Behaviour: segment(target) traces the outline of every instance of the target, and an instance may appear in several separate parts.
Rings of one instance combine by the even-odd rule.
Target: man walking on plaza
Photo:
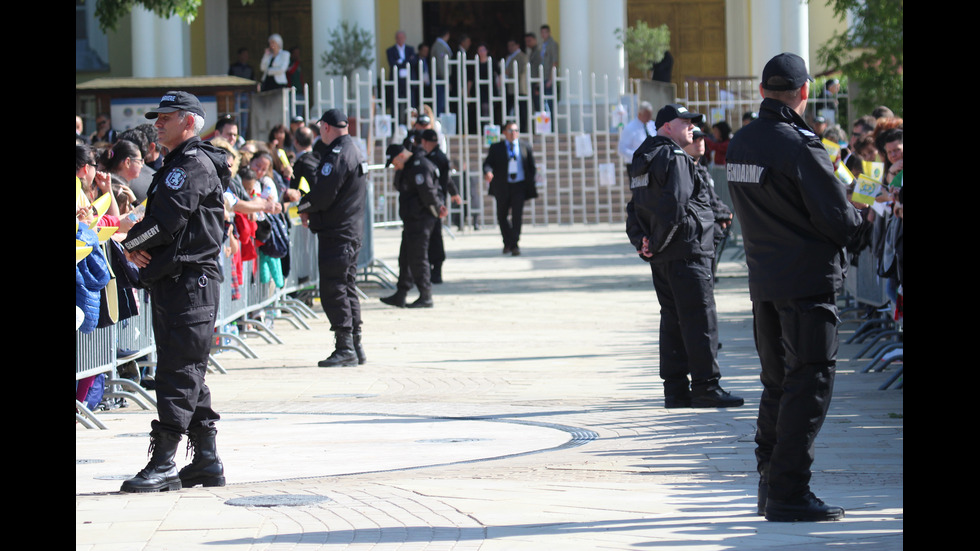
[[[122,244],[127,258],[139,267],[141,283],[150,289],[154,338],[157,350],[156,387],[158,418],[151,423],[151,459],[143,470],[122,484],[122,492],[152,492],[174,490],[199,484],[206,486],[224,486],[223,466],[216,452],[214,423],[221,418],[212,408],[210,391],[204,381],[217,312],[222,276],[218,263],[224,228],[224,211],[222,177],[228,174],[224,151],[200,140],[199,135],[204,125],[205,112],[199,100],[191,94],[177,91],[164,94],[158,107],[145,113],[147,119],[155,119],[161,145],[169,151],[160,170],[156,172],[149,188],[145,216],[131,228]],[[173,460],[177,447],[183,433],[188,433],[194,452],[193,461],[178,473]]]
[[[519,139],[518,125],[512,122],[505,125],[503,139],[490,146],[483,168],[485,180],[489,183],[489,195],[495,197],[497,206],[497,218],[503,241],[503,254],[510,254],[516,256],[520,254],[519,244],[525,200],[537,197],[536,184],[536,170],[533,153],[529,142]]]
[[[812,81],[802,57],[785,52],[772,58],[763,69],[760,91],[763,98],[758,119],[735,134],[727,151],[727,175],[736,215],[740,222],[749,275],[749,289],[753,307],[755,338],[761,365],[763,389],[757,423],[757,467],[760,474],[758,512],[771,521],[815,521],[842,519],[844,509],[826,504],[809,491],[815,439],[826,417],[833,389],[838,341],[836,293],[842,286],[847,260],[844,247],[861,223],[858,211],[848,202],[844,185],[837,179],[825,147],[803,120]]]
[[[736,407],[744,405],[743,399],[723,390],[719,383],[721,376],[716,357],[718,346],[717,315],[713,292],[714,220],[708,184],[697,176],[694,161],[683,149],[693,141],[694,124],[703,121],[703,115],[690,112],[683,105],[668,104],[659,111],[656,118],[657,135],[646,139],[634,153],[632,159],[631,199],[627,206],[627,235],[642,259],[650,263],[654,286],[661,308],[660,337],[660,375],[664,384],[665,407]]]

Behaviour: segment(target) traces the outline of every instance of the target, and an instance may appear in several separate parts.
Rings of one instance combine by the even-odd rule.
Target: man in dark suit
[[[406,33],[400,29],[395,35],[395,44],[386,50],[389,67],[389,71],[392,76],[397,82],[397,99],[402,100],[408,97],[408,92],[407,79],[411,70],[410,66],[415,56],[415,51],[413,47],[406,44]],[[389,98],[389,106],[393,106],[395,98]],[[400,106],[398,114],[405,108]],[[399,115],[398,120],[402,120]]]
[[[526,141],[520,140],[517,123],[511,122],[504,126],[504,139],[490,146],[483,168],[485,179],[489,184],[489,195],[495,197],[497,204],[497,218],[504,244],[503,253],[515,256],[521,254],[518,245],[521,229],[524,200],[537,198],[536,185],[536,170],[531,145]]]

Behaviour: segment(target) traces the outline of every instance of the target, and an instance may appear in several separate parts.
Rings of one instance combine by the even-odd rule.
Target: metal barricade
[[[156,364],[152,358],[155,354],[155,343],[152,324],[152,313],[149,303],[149,293],[141,289],[136,291],[139,302],[139,309],[137,315],[121,320],[115,324],[116,329],[115,368],[106,381],[106,389],[103,396],[111,398],[128,398],[147,410],[156,408],[156,401],[146,390],[135,381],[119,376],[118,367],[130,362],[135,362],[138,371],[140,363],[149,366]],[[141,359],[148,356],[147,360]]]
[[[858,317],[843,321],[858,323],[858,327],[847,340],[848,344],[865,344],[860,350],[853,355],[853,359],[870,358],[870,362],[862,369],[863,373],[884,371],[894,362],[902,362],[903,340],[903,327],[893,319],[894,305],[890,304],[885,279],[877,276],[873,255],[870,248],[865,248],[858,257],[856,266],[851,264],[845,284],[845,290],[849,298],[856,304],[849,310],[856,313]],[[879,388],[886,389],[902,378],[902,369],[900,366],[892,377]]]
[[[226,373],[215,357],[216,353],[227,350],[234,350],[246,357],[257,358],[257,354],[242,340],[238,331],[233,332],[226,329],[248,314],[249,303],[248,298],[249,287],[239,281],[239,277],[245,277],[246,263],[242,263],[242,273],[238,274],[235,268],[233,259],[222,255],[220,259],[223,278],[216,321],[216,339],[212,344],[209,362],[217,368],[219,372]]]
[[[85,378],[103,373],[114,373],[116,365],[116,325],[111,325],[106,327],[95,329],[92,333],[84,334],[76,331],[76,382]],[[76,420],[88,428],[95,426],[101,429],[106,429],[105,425],[98,420],[86,405],[76,399]]]

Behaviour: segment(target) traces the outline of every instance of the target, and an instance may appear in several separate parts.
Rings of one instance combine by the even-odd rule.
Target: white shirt
[[[509,156],[508,169],[508,182],[520,182],[524,181],[524,171],[521,152],[518,141],[508,142],[508,152]]]
[[[655,121],[652,119],[645,124],[635,117],[630,123],[625,126],[621,134],[618,149],[619,154],[626,164],[631,164],[633,154],[648,136],[656,136]]]

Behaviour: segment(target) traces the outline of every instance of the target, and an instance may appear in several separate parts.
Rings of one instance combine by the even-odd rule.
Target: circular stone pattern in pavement
[[[371,415],[254,413],[250,414],[223,414],[218,426],[218,450],[225,467],[227,484],[238,484],[408,469],[491,459],[542,451],[581,444],[595,437],[594,433],[574,428],[502,419],[417,417],[413,416]],[[125,414],[105,421],[110,430],[76,431],[76,494],[119,491],[120,480],[133,476],[147,461],[148,434],[139,429],[148,426],[155,415],[151,413]],[[184,438],[175,457],[179,468],[189,462],[184,453]]]

